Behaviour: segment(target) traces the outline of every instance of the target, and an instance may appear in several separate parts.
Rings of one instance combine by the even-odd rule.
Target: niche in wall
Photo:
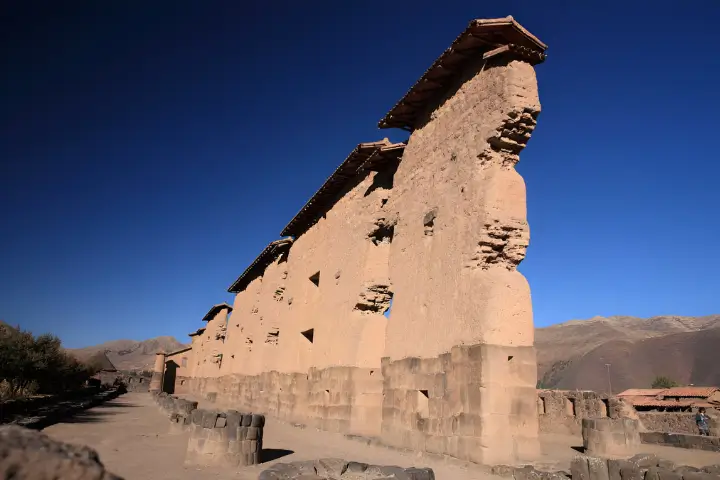
[[[573,417],[576,415],[576,399],[572,398],[569,398],[565,397],[564,401],[566,414]]]
[[[309,277],[309,280],[317,287],[319,287],[320,279],[320,273],[319,271]]]
[[[422,418],[429,418],[429,390],[418,390],[416,395],[417,395],[417,410],[418,415]]]
[[[546,407],[545,398],[541,397],[538,397],[537,406],[539,415],[543,415],[546,414]]]
[[[313,342],[314,344],[314,328],[312,328],[305,331],[300,332],[302,336],[312,344]]]

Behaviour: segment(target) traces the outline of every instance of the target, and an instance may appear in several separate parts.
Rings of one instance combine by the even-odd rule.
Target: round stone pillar
[[[159,351],[156,355],[154,367],[149,389],[152,392],[159,392],[163,390],[163,384],[165,365],[165,353]]]

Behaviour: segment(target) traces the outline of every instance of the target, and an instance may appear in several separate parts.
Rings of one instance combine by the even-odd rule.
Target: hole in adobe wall
[[[507,361],[510,362],[514,357],[515,356],[507,356]]]
[[[600,413],[601,411],[601,416],[608,417],[610,416],[610,410],[609,399],[601,399],[601,406]]]
[[[309,330],[303,331],[301,333],[310,343],[314,343],[314,329],[307,329]]]
[[[538,414],[542,415],[547,413],[546,412],[546,407],[545,398],[543,397],[538,397],[537,408],[538,406]]]
[[[429,394],[428,390],[417,390],[417,412],[420,417],[425,418],[429,418]]]
[[[376,190],[378,189],[391,190],[394,185],[394,177],[400,162],[394,162],[390,166],[379,171],[374,175],[372,183],[364,193],[364,197],[366,197]]]
[[[320,273],[319,271],[309,277],[309,280],[317,287],[319,287],[320,279]]]
[[[279,339],[279,328],[275,327],[272,327],[268,332],[266,338],[265,343],[271,345],[278,345]]]
[[[375,370],[370,370],[369,374],[371,375],[369,376],[373,376],[375,372],[373,371]]]
[[[434,223],[437,216],[437,210],[438,209],[434,208],[427,212],[423,218],[424,232],[425,236],[432,236],[434,232]]]
[[[384,219],[379,219],[375,229],[368,235],[369,238],[374,245],[393,243],[392,242],[394,235],[394,225],[388,225],[384,223]]]

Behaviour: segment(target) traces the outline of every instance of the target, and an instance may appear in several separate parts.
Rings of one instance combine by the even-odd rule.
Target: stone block
[[[644,475],[644,480],[659,480],[658,469],[658,468],[654,466],[650,466],[647,470]]]
[[[589,468],[588,461],[588,457],[582,456],[575,456],[571,462],[571,474],[573,480],[590,480]],[[640,479],[632,479],[635,480],[642,480]]]
[[[720,477],[720,464],[716,464],[712,465],[706,466],[701,469],[703,472],[715,475],[719,475]]]
[[[367,470],[368,466],[369,465],[365,463],[350,461],[352,462],[348,462],[346,470],[349,474],[358,474],[363,473]]]
[[[589,479],[592,480],[609,480],[609,477],[607,461],[603,458],[589,457],[587,463],[588,461]]]
[[[246,431],[245,438],[248,440],[256,440],[261,437],[260,436],[260,429],[256,427],[242,427],[247,429]]]
[[[226,427],[235,429],[241,425],[242,414],[236,411],[228,411],[226,414]]]
[[[689,472],[682,475],[683,480],[717,480],[717,476],[710,474],[702,472]]]
[[[203,415],[202,426],[208,429],[213,429],[218,417],[217,412],[208,411],[204,411]]]
[[[318,476],[322,478],[339,478],[347,469],[349,463],[342,459],[332,458],[318,460],[315,464],[315,468]]]
[[[252,423],[252,414],[243,414],[242,417],[241,421],[241,425],[244,427],[250,427]]]
[[[620,472],[622,468],[629,468],[635,465],[626,460],[610,459],[607,460],[608,468],[608,472],[609,480],[621,480],[621,476]]]
[[[633,456],[628,460],[636,465],[641,468],[657,467],[659,460],[656,454],[649,453],[641,453]]]
[[[225,428],[226,424],[226,418],[224,417],[218,416],[215,423],[214,427],[217,428]]]
[[[628,465],[621,466],[620,471],[621,480],[643,480],[644,475],[640,468],[635,464],[628,462]]]
[[[682,475],[679,474],[671,470],[663,469],[659,467],[657,468],[658,480],[682,480]]]

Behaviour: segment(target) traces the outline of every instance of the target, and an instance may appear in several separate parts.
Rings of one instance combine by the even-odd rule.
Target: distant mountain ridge
[[[538,374],[541,386],[546,388],[585,389],[607,392],[611,386],[614,393],[629,388],[648,388],[655,377],[661,375],[667,376],[682,384],[711,385],[720,385],[720,364],[716,359],[716,350],[720,344],[720,314],[699,317],[659,316],[644,319],[626,316],[597,317],[587,320],[575,320],[548,327],[536,329],[535,339],[538,358]]]
[[[71,353],[84,361],[100,351],[104,351],[109,359],[118,370],[128,370],[132,371],[149,370],[153,368],[156,352],[161,351],[168,353],[188,347],[173,337],[169,336],[161,336],[142,341],[128,340],[114,340],[99,345],[77,349],[67,349]]]

